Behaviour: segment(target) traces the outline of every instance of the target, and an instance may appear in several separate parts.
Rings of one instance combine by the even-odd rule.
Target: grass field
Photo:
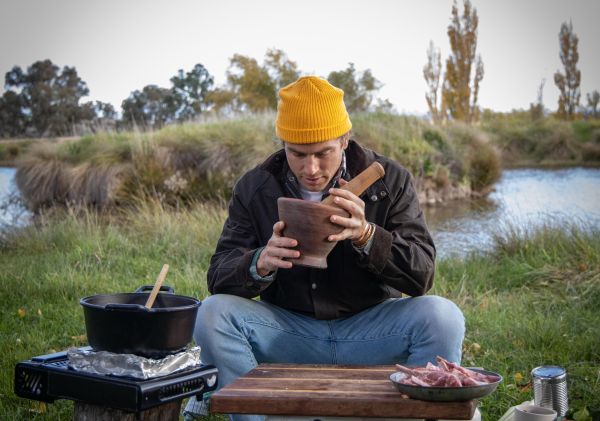
[[[225,218],[225,206],[199,204],[180,212],[167,211],[157,204],[147,203],[139,207],[108,216],[87,211],[58,212],[41,216],[38,224],[2,234],[0,243],[0,420],[68,420],[72,418],[72,403],[65,401],[44,405],[16,397],[13,392],[13,372],[15,363],[33,356],[85,344],[85,328],[79,299],[92,294],[131,291],[140,285],[153,283],[164,262],[172,266],[165,283],[172,285],[178,293],[202,298],[207,295],[205,280],[207,265]],[[498,237],[496,251],[459,260],[439,261],[434,293],[453,299],[463,310],[468,321],[463,364],[480,366],[502,373],[504,381],[493,395],[480,401],[484,420],[497,420],[509,407],[533,397],[529,382],[529,370],[541,364],[555,364],[567,367],[571,414],[579,421],[590,420],[589,412],[598,420],[600,408],[600,285],[600,232],[548,228],[522,238],[508,232]]]

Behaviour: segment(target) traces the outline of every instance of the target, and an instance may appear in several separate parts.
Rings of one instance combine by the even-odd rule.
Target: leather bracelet
[[[375,228],[374,224],[370,223],[368,223],[368,229],[366,233],[366,235],[361,235],[361,236],[357,241],[353,242],[354,246],[359,249],[365,247],[369,242],[373,236],[375,232]]]

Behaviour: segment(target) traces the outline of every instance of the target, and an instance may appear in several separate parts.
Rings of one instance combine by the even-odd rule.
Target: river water
[[[501,233],[507,230],[531,230],[544,225],[552,226],[574,224],[587,228],[600,228],[600,169],[577,168],[547,170],[543,169],[521,169],[505,170],[500,180],[495,186],[495,191],[485,199],[453,202],[443,207],[425,207],[426,219],[435,241],[439,257],[462,256],[472,251],[491,249],[493,245],[493,237],[495,233]]]
[[[18,191],[14,181],[15,169],[11,168],[0,167],[0,229],[6,226],[10,226],[26,224],[29,221],[30,215],[19,203],[13,200],[18,196],[17,191]]]
[[[442,207],[425,207],[426,220],[434,238],[440,258],[452,256],[463,256],[472,251],[491,249],[494,234],[507,229],[531,229],[544,224],[548,225],[579,224],[585,227],[600,227],[600,169],[569,168],[556,170],[532,169],[521,169],[505,170],[493,193],[484,199],[452,202]],[[29,214],[18,206],[10,206],[7,213],[0,208],[0,225],[20,224],[27,223]],[[14,180],[15,169],[0,167],[0,205],[6,201],[10,191],[15,191]]]

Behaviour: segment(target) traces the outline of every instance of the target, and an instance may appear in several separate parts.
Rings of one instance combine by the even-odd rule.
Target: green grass
[[[521,238],[510,232],[498,238],[495,251],[484,255],[472,256],[465,260],[449,260],[441,262],[434,292],[450,297],[464,310],[467,322],[467,331],[462,364],[483,366],[501,372],[505,379],[493,397],[482,400],[482,406],[489,419],[497,419],[502,413],[501,409],[532,398],[529,375],[532,368],[542,365],[559,365],[567,368],[570,405],[573,412],[587,408],[600,416],[600,329],[597,309],[600,305],[600,237],[597,229],[587,234],[576,228],[564,230],[547,228]]]
[[[141,284],[152,284],[164,262],[172,266],[165,283],[173,285],[178,293],[202,298],[206,296],[206,269],[226,214],[224,205],[196,205],[180,212],[166,211],[155,202],[111,215],[99,215],[91,211],[63,212],[42,216],[38,224],[4,234],[0,243],[0,356],[0,419],[68,420],[72,418],[72,404],[63,400],[46,406],[16,397],[13,392],[13,372],[15,363],[33,356],[85,344],[85,328],[79,299],[90,294],[131,291]],[[463,309],[468,324],[462,364],[480,366],[502,373],[504,381],[493,395],[480,401],[485,420],[497,420],[509,407],[532,397],[532,391],[528,385],[530,369],[543,364],[563,365],[568,371],[571,409],[597,411],[600,407],[600,322],[597,310],[600,306],[600,232],[596,230],[586,233],[576,229],[562,230],[548,228],[521,238],[510,232],[498,237],[495,251],[482,255],[473,255],[463,260],[446,260],[439,262],[433,293],[449,297]]]
[[[20,360],[85,343],[85,327],[79,299],[91,294],[133,291],[139,285],[153,283],[164,262],[171,265],[165,284],[173,285],[177,293],[203,298],[207,295],[206,280],[207,265],[220,231],[225,214],[223,208],[196,206],[193,210],[176,213],[167,213],[157,206],[149,206],[125,214],[101,217],[88,211],[43,217],[38,226],[31,226],[5,235],[0,245],[0,303],[0,353],[2,357],[0,383],[0,419],[30,419],[35,414],[40,419],[54,420],[72,418],[72,405],[66,402],[45,406],[17,398],[12,391],[14,364]],[[48,411],[38,415],[39,410]]]

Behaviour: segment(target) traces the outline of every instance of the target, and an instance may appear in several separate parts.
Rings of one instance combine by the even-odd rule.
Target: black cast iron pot
[[[194,298],[173,294],[173,289],[167,286],[161,287],[161,291],[168,291],[158,295],[151,310],[144,307],[150,293],[141,292],[151,290],[153,286],[142,286],[133,293],[95,295],[83,298],[79,301],[83,307],[88,341],[92,348],[98,351],[102,350],[117,353],[129,353],[157,359],[183,350],[191,340],[195,324],[197,312],[201,302]]]

